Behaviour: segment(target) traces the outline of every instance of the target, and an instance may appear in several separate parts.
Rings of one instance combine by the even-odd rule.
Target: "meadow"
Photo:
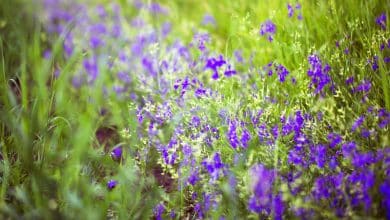
[[[299,1],[265,0],[212,0],[208,1],[192,0],[82,0],[0,0],[0,219],[390,219],[390,40],[389,23],[390,1],[384,0],[303,0]]]

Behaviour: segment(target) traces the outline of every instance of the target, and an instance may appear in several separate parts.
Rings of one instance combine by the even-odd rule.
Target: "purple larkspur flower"
[[[49,49],[48,49],[44,51],[43,55],[44,59],[50,60],[49,59],[51,58],[52,54],[51,50]]]
[[[206,52],[206,43],[210,42],[210,38],[211,39],[208,33],[198,33],[194,35],[194,40],[197,45],[199,50],[203,52]]]
[[[357,147],[355,142],[348,142],[342,145],[342,152],[344,156],[345,157],[349,158],[350,157],[356,152],[356,149]]]
[[[288,13],[288,17],[292,17],[294,13],[294,8],[289,2],[287,5]]]
[[[356,170],[351,173],[348,177],[348,183],[347,183],[349,187],[353,188],[353,191],[350,196],[351,204],[354,207],[358,207],[361,205],[363,205],[366,212],[371,208],[372,203],[372,199],[369,193],[369,192],[374,185],[375,183],[375,174],[372,170],[368,169],[364,169],[364,171],[358,171]]]
[[[379,190],[381,194],[382,201],[382,205],[383,205],[386,211],[386,215],[387,219],[390,219],[390,180],[388,179],[387,179],[380,185]]]
[[[339,173],[341,174],[319,176],[315,181],[314,186],[312,192],[313,195],[316,200],[319,201],[323,199],[329,199],[335,195],[342,194],[342,186],[344,178],[344,173]]]
[[[193,186],[200,180],[199,173],[198,169],[195,169],[190,175],[188,178],[188,180],[187,180],[189,184],[193,185]]]
[[[203,16],[202,25],[208,25],[215,26],[216,24],[215,18],[210,14],[206,14]]]
[[[264,165],[260,164],[255,164],[250,170],[250,176],[252,177],[251,184],[252,195],[249,199],[248,204],[248,209],[253,212],[259,213],[263,212],[269,215],[271,211],[272,207],[273,192],[273,186],[275,174],[273,170],[267,169]]]
[[[341,135],[340,135],[336,133],[329,133],[327,137],[329,141],[329,146],[332,148],[334,148],[342,142],[342,138]]]
[[[215,80],[217,80],[219,77],[218,72],[218,68],[219,68],[226,64],[226,62],[221,54],[219,57],[219,59],[212,57],[208,59],[207,60],[205,67],[205,69],[211,69],[213,72],[212,78]]]
[[[196,115],[192,117],[191,121],[191,125],[194,127],[199,127],[201,122],[201,119],[197,116]]]
[[[260,30],[259,32],[261,36],[265,36],[271,43],[273,40],[273,36],[275,35],[276,31],[276,25],[270,20],[268,20],[261,24]]]
[[[115,180],[109,180],[107,183],[107,188],[110,190],[114,189],[117,185],[119,183]]]
[[[327,151],[326,150],[326,146],[322,145],[317,145],[316,147],[316,151],[315,158],[317,165],[319,168],[323,168],[325,166],[326,160],[326,155]]]
[[[174,209],[171,209],[170,216],[171,219],[175,219],[176,218],[176,214]]]
[[[289,72],[283,65],[279,64],[276,68],[277,73],[279,77],[279,80],[280,82],[284,82],[286,77],[289,73]]]
[[[124,83],[129,84],[131,81],[130,75],[128,73],[124,72],[118,72],[117,75],[118,79],[122,81]]]
[[[337,160],[335,157],[331,157],[329,161],[329,165],[328,163],[330,169],[333,170],[335,170],[336,169],[338,165]]]
[[[165,206],[161,203],[157,204],[153,209],[153,212],[156,219],[157,220],[162,220],[163,218],[162,216],[165,211]]]
[[[235,50],[234,53],[235,58],[237,62],[242,63],[244,62],[244,57],[243,59],[242,51],[240,50]]]
[[[96,79],[99,73],[98,62],[97,64],[97,59],[94,55],[93,57],[84,60],[83,63],[84,68],[87,74],[88,82],[89,83],[93,83]]]
[[[386,27],[387,17],[385,13],[383,13],[377,17],[376,20],[376,24],[380,26],[383,30],[386,30]]]
[[[101,19],[104,19],[107,15],[107,13],[103,5],[99,5],[97,6],[96,6],[95,10],[98,15]]]
[[[75,45],[74,47],[73,37],[71,33],[67,33],[69,34],[66,34],[63,44],[63,46],[66,56],[69,57],[73,54],[74,49]]]
[[[230,120],[228,129],[227,136],[229,142],[232,148],[236,149],[240,144],[240,142],[236,132],[237,126],[237,122],[233,120]]]
[[[348,77],[345,81],[345,84],[348,85],[353,84],[354,80],[354,76],[352,76]]]
[[[115,147],[111,152],[111,156],[113,160],[117,161],[121,160],[123,151],[122,148],[122,146],[117,146],[119,147]]]
[[[292,18],[296,10],[298,14],[297,17],[300,21],[303,17],[302,16],[301,8],[302,8],[300,3],[296,3],[295,8],[292,4],[288,3],[287,6],[288,13],[288,17]]]
[[[379,69],[378,60],[378,56],[375,55],[373,58],[368,60],[368,63],[371,64],[371,67],[373,71],[375,71]]]
[[[156,2],[154,2],[150,4],[149,7],[150,12],[157,14],[166,14],[168,13],[168,9],[164,7],[160,4]]]
[[[351,129],[352,131],[356,131],[363,123],[365,119],[365,118],[363,115],[361,116],[357,119],[356,119],[352,125]]]
[[[237,73],[236,70],[232,69],[231,66],[232,65],[228,65],[227,69],[224,71],[224,75],[228,77],[232,77],[231,76],[236,74]]]
[[[374,153],[370,152],[366,152],[368,153],[358,153],[354,154],[353,158],[352,159],[352,165],[357,168],[360,168],[368,166],[375,163],[376,162]]]
[[[221,157],[219,152],[217,152],[211,157],[213,158],[207,158],[202,161],[202,164],[209,174],[211,178],[211,182],[215,181],[220,178],[223,174],[223,171],[225,167],[225,164],[222,162]]]
[[[241,143],[243,148],[247,148],[248,146],[248,144],[251,139],[251,135],[249,131],[247,131],[249,130],[245,128],[242,132],[241,141]]]

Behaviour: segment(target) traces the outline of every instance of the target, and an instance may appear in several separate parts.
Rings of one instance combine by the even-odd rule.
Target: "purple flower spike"
[[[122,157],[122,146],[117,146],[119,147],[116,147],[112,150],[111,155],[112,159],[116,161],[119,161]]]
[[[116,180],[109,180],[107,183],[107,188],[110,190],[114,189],[118,183]]]

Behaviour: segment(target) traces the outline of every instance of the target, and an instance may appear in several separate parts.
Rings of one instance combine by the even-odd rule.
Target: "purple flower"
[[[115,180],[109,180],[107,183],[107,188],[110,190],[114,189],[117,185],[119,183]]]
[[[98,5],[95,10],[96,10],[96,12],[99,16],[99,17],[103,19],[103,17],[104,19],[107,15],[106,11],[103,5]]]
[[[200,180],[199,173],[198,169],[195,169],[190,175],[188,178],[188,180],[187,180],[189,184],[193,185],[193,186]]]
[[[314,185],[314,187],[312,191],[314,198],[318,201],[324,199],[329,199],[335,195],[342,195],[342,186],[344,177],[343,173],[339,173],[341,174],[333,175],[321,176],[316,179]],[[341,198],[336,198],[333,199],[339,200]]]
[[[356,144],[353,142],[348,142],[342,145],[342,152],[344,156],[345,157],[349,158],[350,157],[356,152],[356,148],[357,148]]]
[[[45,59],[49,60],[51,58],[52,54],[51,50],[49,49],[48,49],[44,51],[43,56]]]
[[[271,43],[273,41],[273,37],[276,32],[276,25],[270,20],[268,20],[261,24],[260,31],[261,32],[259,32],[261,36],[266,36]]]
[[[376,24],[377,24],[384,30],[386,30],[386,23],[387,17],[385,13],[383,13],[377,17],[376,20]]]
[[[219,59],[212,57],[208,59],[207,60],[205,67],[205,69],[211,69],[213,72],[212,78],[215,80],[217,80],[219,77],[218,72],[218,68],[219,68],[226,64],[226,62],[221,54],[219,57]]]
[[[287,5],[288,13],[288,17],[292,17],[294,13],[294,8],[293,7],[289,2]]]
[[[274,197],[273,205],[274,217],[275,220],[282,220],[283,218],[284,208],[285,206],[282,199],[282,194],[280,193]]]
[[[210,42],[210,37],[208,33],[198,33],[194,35],[194,40],[197,45],[198,45],[198,49],[203,52],[205,53],[206,52],[206,48],[205,44],[208,42]]]
[[[387,179],[380,185],[379,190],[381,194],[382,199],[382,203],[386,211],[386,215],[387,219],[390,219],[390,181]]]
[[[65,38],[64,41],[63,46],[66,56],[69,57],[73,54],[74,48],[75,47],[73,41],[73,37],[71,33],[68,33]]]
[[[173,208],[170,213],[170,215],[171,219],[175,219],[176,215],[175,211]]]
[[[296,3],[296,5],[294,8],[292,4],[288,3],[287,5],[288,13],[288,17],[291,17],[289,18],[293,17],[295,10],[298,11],[298,16],[296,17],[300,20],[302,19],[301,6],[301,4],[300,3]]]
[[[197,127],[199,127],[201,122],[201,119],[197,116],[196,115],[192,117],[191,121],[191,125],[196,128]]]
[[[375,160],[375,156],[372,152],[369,152],[365,153],[358,153],[354,154],[354,155],[352,159],[352,165],[357,168],[361,168],[367,166],[368,166],[376,162]]]
[[[365,169],[362,171],[353,171],[348,177],[348,186],[353,190],[350,197],[352,207],[357,207],[361,204],[363,204],[366,212],[371,208],[372,200],[370,195],[369,192],[374,185],[375,183],[375,175],[373,171],[369,169]]]
[[[276,68],[277,73],[279,77],[279,81],[282,82],[284,82],[286,77],[289,73],[289,72],[284,66],[280,64],[280,66],[279,64]]]
[[[223,174],[223,172],[225,165],[222,161],[220,155],[221,154],[217,152],[213,155],[212,159],[204,159],[202,162],[203,167],[206,169],[209,174],[211,178],[211,182],[215,181],[220,178]]]
[[[347,78],[345,82],[346,86],[347,85],[353,84],[354,80],[354,76],[351,76]]]
[[[284,82],[286,77],[289,73],[289,71],[283,65],[270,62],[265,66],[263,67],[263,71],[264,71],[269,75],[267,76],[272,76],[275,71],[278,74],[280,83],[281,82]]]
[[[317,165],[319,168],[323,168],[325,166],[326,160],[326,147],[323,145],[318,145],[316,148],[316,153],[315,158]]]
[[[152,3],[149,6],[150,13],[151,12],[157,14],[167,14],[168,12],[168,10],[164,7],[162,6],[158,3],[154,3],[156,2]]]
[[[377,69],[379,68],[378,61],[378,56],[375,55],[371,60],[369,58],[368,63],[371,64],[371,67],[373,71],[379,70]]]
[[[248,142],[250,141],[251,137],[251,136],[248,130],[246,129],[244,129],[242,133],[241,140],[242,146],[245,148],[249,147],[248,146]]]
[[[131,81],[130,75],[128,73],[122,72],[118,72],[117,75],[118,79],[122,81],[124,83],[129,84]]]
[[[359,117],[353,124],[351,128],[352,131],[356,131],[363,123],[365,118],[363,115]]]
[[[239,145],[240,144],[239,139],[236,132],[237,122],[233,120],[230,120],[229,125],[227,136],[229,142],[232,148],[236,149]]]
[[[235,58],[237,62],[241,63],[245,62],[244,61],[242,54],[242,51],[240,50],[235,50],[234,53]]]
[[[330,143],[329,146],[332,148],[336,147],[336,146],[342,142],[342,138],[339,134],[335,133],[329,133],[327,137]]]
[[[271,214],[273,193],[273,186],[274,178],[275,174],[273,170],[268,170],[264,165],[260,164],[255,164],[250,170],[250,175],[252,178],[251,183],[252,195],[248,202],[248,209],[253,212],[259,213],[263,212],[269,215]]]
[[[229,77],[236,74],[237,73],[236,70],[232,69],[230,65],[229,64],[227,68],[224,72],[224,75],[228,77]]]
[[[93,83],[96,79],[99,73],[98,65],[97,60],[98,59],[94,56],[89,59],[85,59],[83,62],[84,70],[85,68],[88,78],[88,83]]]
[[[329,161],[329,167],[331,170],[335,170],[337,167],[338,166],[337,161],[335,157],[331,157],[331,159]]]
[[[153,210],[154,215],[156,219],[157,220],[161,220],[163,219],[162,216],[163,212],[164,214],[165,209],[164,205],[161,203],[160,203],[156,205]]]
[[[209,25],[216,26],[216,22],[214,17],[210,14],[206,14],[203,16],[202,25]]]
[[[120,161],[122,157],[122,146],[117,146],[119,147],[116,147],[112,150],[111,155],[112,159],[116,161]]]

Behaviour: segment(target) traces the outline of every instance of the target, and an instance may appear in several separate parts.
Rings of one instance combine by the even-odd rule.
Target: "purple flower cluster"
[[[303,18],[302,14],[301,9],[302,8],[300,3],[296,3],[295,8],[292,4],[288,3],[287,5],[288,13],[288,17],[293,17],[295,12],[297,12],[297,18],[300,20],[304,19]]]
[[[321,60],[318,55],[314,54],[313,54],[308,57],[308,61],[310,66],[307,72],[308,75],[311,79],[310,87],[315,89],[314,94],[319,94],[324,97],[325,91],[325,87],[330,85],[332,90],[334,86],[331,78],[329,74],[329,73],[331,69],[329,65],[327,64],[323,64]]]
[[[227,77],[229,77],[236,74],[236,70],[232,69],[231,65],[229,64],[227,64],[227,62],[221,54],[218,58],[212,57],[208,58],[205,67],[205,69],[211,69],[213,72],[212,77],[215,81],[216,80],[219,78],[219,69],[224,66],[227,65],[227,66],[224,71],[224,75]]]
[[[205,169],[209,174],[211,178],[211,180],[209,181],[213,182],[217,180],[224,175],[224,169],[226,166],[222,161],[220,153],[216,152],[214,154],[212,158],[207,158],[202,161],[202,164]]]
[[[64,37],[65,61],[82,51],[83,57],[73,79],[75,88],[98,85],[98,79],[110,79],[103,87],[105,98],[122,97],[136,106],[129,111],[136,117],[133,131],[140,147],[136,149],[137,160],[163,167],[165,173],[176,174],[169,184],[177,184],[192,211],[191,215],[198,218],[210,218],[209,212],[225,198],[221,192],[228,194],[230,201],[239,200],[238,194],[247,198],[247,209],[263,218],[274,218],[293,217],[313,219],[323,217],[316,210],[306,207],[299,207],[287,200],[296,198],[305,203],[315,204],[320,210],[326,209],[341,218],[349,218],[350,212],[365,215],[374,207],[390,208],[390,152],[388,147],[376,148],[382,138],[386,140],[390,122],[390,113],[385,108],[369,107],[367,111],[347,112],[349,107],[334,105],[343,113],[340,118],[350,120],[353,114],[358,116],[354,122],[342,121],[342,127],[328,119],[334,115],[332,108],[316,111],[306,105],[307,99],[291,95],[286,82],[291,72],[284,65],[274,62],[269,63],[260,70],[256,69],[253,57],[244,60],[242,50],[234,50],[234,62],[210,49],[211,36],[207,33],[195,32],[192,42],[187,44],[177,39],[171,44],[169,39],[172,26],[167,22],[158,27],[138,15],[134,15],[127,27],[119,7],[114,5],[109,8],[99,6],[95,8],[95,17],[86,13],[80,14],[84,7],[78,6],[69,10],[60,10],[62,6],[51,3],[46,7],[59,9],[49,13],[48,30]],[[330,74],[331,68],[314,53],[308,56],[309,66],[307,72],[314,94],[324,97],[328,89],[334,91],[334,82]],[[362,95],[365,104],[370,103],[367,97],[376,84],[373,77],[348,76],[344,86],[352,89],[352,95]],[[214,90],[214,85],[220,85],[224,80],[208,84],[207,71],[212,71],[212,80],[218,80],[223,74],[233,86],[241,86],[239,95],[234,94],[238,104],[226,98],[229,94]],[[135,1],[134,7],[145,11],[155,17],[168,15],[169,10],[160,4]],[[159,220],[166,216],[176,217],[174,204],[161,202],[153,210],[154,217]],[[260,26],[260,35],[272,42],[276,33],[276,26],[270,19]],[[123,145],[116,145],[109,154],[114,161],[121,162],[128,156]],[[287,4],[288,16],[302,19],[301,4]],[[259,76],[251,72],[259,72],[274,78],[265,81],[264,90],[259,89]],[[207,13],[201,23],[206,26],[215,26],[215,19]],[[386,29],[386,15],[382,14],[375,21],[382,29]],[[379,55],[368,62],[375,72],[379,67]],[[250,184],[240,180],[244,176],[240,172],[249,167]],[[108,180],[106,187],[112,191],[119,182],[115,180]],[[348,47],[344,51],[349,57],[356,52]],[[249,105],[240,99],[240,95],[253,101]],[[65,30],[70,21],[75,23],[73,30]],[[281,152],[280,158],[274,158],[267,155]],[[250,185],[250,192],[243,190],[245,183]],[[284,197],[284,191],[295,198]],[[385,44],[379,48],[385,54]],[[227,186],[228,190],[220,189],[220,185]],[[271,81],[279,81],[277,88]],[[167,198],[171,199],[172,194],[166,193]],[[247,72],[241,70],[250,65]],[[219,135],[225,127],[226,133]],[[334,95],[331,100],[339,100]],[[386,45],[390,49],[390,40]],[[296,78],[290,78],[296,84]],[[221,102],[228,106],[219,106]]]
[[[248,129],[245,127],[244,123],[240,123],[241,126],[239,126],[239,123],[235,120],[229,120],[228,127],[227,138],[230,144],[233,149],[237,149],[238,147],[247,148],[248,146],[249,141],[252,139],[252,136]],[[241,137],[239,137],[239,135],[237,133],[238,128],[240,128],[241,132]]]
[[[285,82],[286,78],[289,73],[289,72],[286,67],[281,64],[277,64],[273,62],[270,62],[270,63],[263,67],[263,69],[267,74],[268,76],[272,76],[274,72],[275,73],[278,75],[280,83],[281,82]]]

